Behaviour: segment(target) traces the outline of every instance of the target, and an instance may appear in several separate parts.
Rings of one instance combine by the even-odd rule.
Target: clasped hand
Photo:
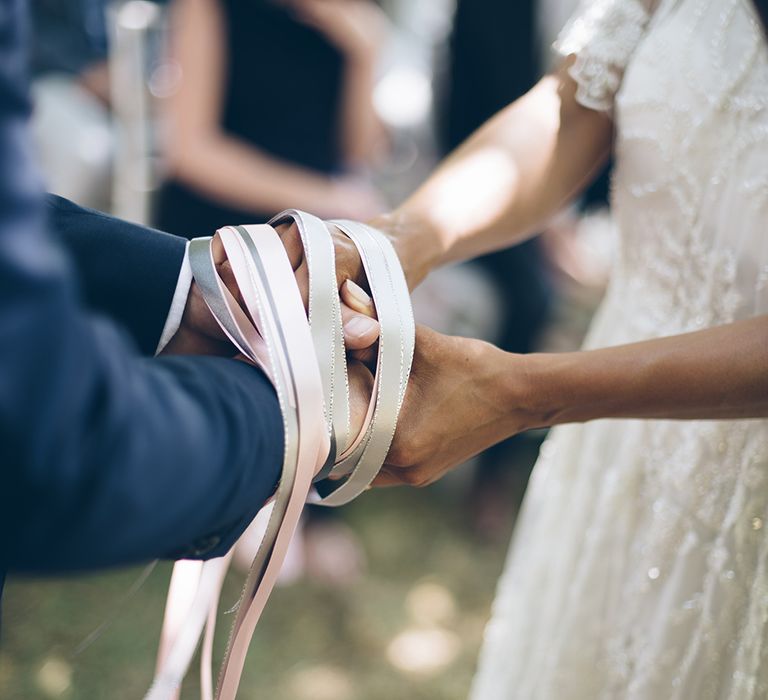
[[[398,485],[426,486],[437,480],[449,470],[499,441],[536,425],[533,411],[527,409],[532,395],[526,382],[525,357],[506,353],[483,341],[440,334],[424,326],[417,326],[413,367],[393,443],[385,464],[374,484],[379,486]],[[375,309],[365,289],[366,281],[361,259],[352,241],[338,230],[332,230],[336,255],[336,271],[342,301],[350,318],[375,317]],[[369,391],[373,381],[369,366],[375,359],[374,347],[377,335],[368,346],[360,335],[352,346],[349,371],[357,380],[356,386],[351,386],[352,401],[359,407],[367,406],[369,394],[354,396],[361,389]],[[281,236],[292,262],[303,297],[306,303],[308,276],[299,234],[295,226],[281,230]],[[404,265],[404,272],[411,288],[423,277],[423,270],[408,270],[407,257],[400,249],[397,237],[389,236]]]
[[[386,462],[374,484],[378,486],[399,485],[425,486],[435,481],[452,468],[499,441],[534,425],[528,406],[531,393],[526,384],[525,357],[508,354],[489,344],[478,340],[447,336],[417,325],[413,368],[392,446]],[[337,278],[341,297],[345,344],[349,352],[348,370],[352,430],[362,428],[373,384],[370,364],[375,361],[375,347],[379,334],[374,305],[365,288],[367,284],[359,255],[353,243],[338,230],[333,232],[337,263]],[[236,352],[212,316],[197,286],[193,282],[179,330],[164,352],[171,354],[201,354],[234,357]],[[282,225],[278,229],[292,265],[306,307],[308,297],[308,272],[299,233],[295,226]],[[239,299],[239,292],[228,262],[219,265],[219,274],[235,297]]]

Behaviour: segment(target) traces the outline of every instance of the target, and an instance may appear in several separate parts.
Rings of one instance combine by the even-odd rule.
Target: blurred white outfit
[[[37,79],[33,85],[35,107],[32,120],[32,130],[48,189],[79,204],[107,211],[110,205],[110,190],[114,144],[113,128],[108,108],[80,84],[76,77],[62,73],[46,75]]]
[[[475,700],[739,700],[768,697],[768,420],[748,421],[601,421],[556,429],[541,451],[499,589],[472,695]],[[592,0],[562,33],[559,52],[578,55],[572,72],[580,87],[579,100],[589,108],[613,111],[617,128],[613,210],[620,233],[611,285],[587,341],[587,347],[602,347],[690,331],[768,313],[768,48],[750,0],[660,0],[655,8],[639,0]]]

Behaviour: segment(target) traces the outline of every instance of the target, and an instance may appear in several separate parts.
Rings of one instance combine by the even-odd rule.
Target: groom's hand
[[[233,357],[238,353],[212,315],[197,284],[193,280],[191,284],[181,323],[176,333],[164,349],[162,354],[177,355],[209,355],[227,357]],[[219,274],[235,297],[241,299],[228,262],[218,266]]]
[[[374,484],[379,486],[398,485],[426,486],[437,480],[451,469],[503,439],[534,426],[535,419],[526,407],[531,405],[532,393],[527,385],[525,356],[512,355],[482,341],[446,336],[421,326],[417,330],[413,368],[392,446],[385,465]]]
[[[164,350],[164,354],[213,355],[233,357],[236,351],[210,312],[198,286],[193,282],[191,286],[180,327],[174,337]],[[342,306],[342,318],[345,342],[348,349],[354,351],[365,351],[376,343],[379,333],[379,327],[371,299],[363,289],[349,285],[344,294],[345,302]],[[283,240],[289,255],[306,308],[308,277],[300,240],[297,230],[286,236],[283,229]],[[228,260],[217,265],[218,273],[234,297],[243,305],[243,301]]]

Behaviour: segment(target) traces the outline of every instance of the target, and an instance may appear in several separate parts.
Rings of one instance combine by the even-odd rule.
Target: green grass
[[[457,700],[466,698],[497,578],[503,564],[507,538],[494,543],[478,540],[470,531],[459,491],[449,485],[420,491],[401,489],[371,493],[343,511],[344,520],[360,535],[369,560],[364,578],[349,589],[333,589],[305,581],[275,590],[252,643],[239,695],[241,699],[300,700]],[[106,619],[142,571],[138,569],[93,576],[41,581],[10,579],[5,595],[3,641],[0,651],[0,698],[11,700],[85,699],[134,700],[142,697],[150,683],[170,566],[162,563],[98,639],[75,655],[78,645]],[[222,608],[232,607],[238,597],[242,577],[231,573],[225,585]],[[510,531],[520,487],[510,486],[506,532]],[[184,686],[183,698],[199,698],[196,669]],[[220,655],[231,615],[219,618],[218,651]],[[409,630],[412,647],[402,641],[391,656],[392,640]],[[421,659],[423,665],[415,670],[406,668]],[[511,475],[525,474],[525,464]]]

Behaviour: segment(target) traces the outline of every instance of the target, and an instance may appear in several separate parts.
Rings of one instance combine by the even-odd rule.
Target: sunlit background
[[[531,434],[509,442],[425,491],[398,490],[370,493],[331,519],[321,518],[307,525],[282,584],[274,593],[253,642],[239,697],[281,700],[447,700],[466,698],[494,591],[525,484],[543,435]],[[372,101],[388,135],[388,151],[365,175],[390,207],[414,190],[463,129],[452,109],[473,97],[459,94],[455,60],[462,52],[463,90],[501,84],[496,101],[509,102],[547,66],[547,47],[574,4],[573,0],[526,2],[465,0],[485,13],[484,21],[471,20],[453,42],[454,0],[386,0],[381,3],[392,24],[380,58]],[[64,70],[40,71],[35,81],[35,136],[50,188],[82,204],[152,226],[156,196],[165,176],[162,105],[181,79],[181,69],[165,54],[167,6],[141,0],[111,4],[104,27],[108,76],[100,96]],[[162,562],[154,568],[44,581],[11,578],[6,588],[0,666],[0,697],[5,699],[106,698],[117,700],[142,697],[151,680],[170,565]],[[536,245],[540,289],[542,324],[508,320],[527,290],[510,291],[521,263],[501,257],[440,272],[416,292],[417,317],[448,332],[485,337],[515,350],[576,348],[600,296],[610,251],[611,223],[600,207],[605,195],[598,190],[583,207],[563,212]],[[501,176],[492,162],[479,162],[475,186],[490,188]],[[222,610],[235,605],[243,578],[233,571],[224,589]],[[519,5],[519,25],[500,27],[493,8]],[[184,688],[183,698],[200,696],[194,672]],[[219,655],[231,616],[221,615]]]

